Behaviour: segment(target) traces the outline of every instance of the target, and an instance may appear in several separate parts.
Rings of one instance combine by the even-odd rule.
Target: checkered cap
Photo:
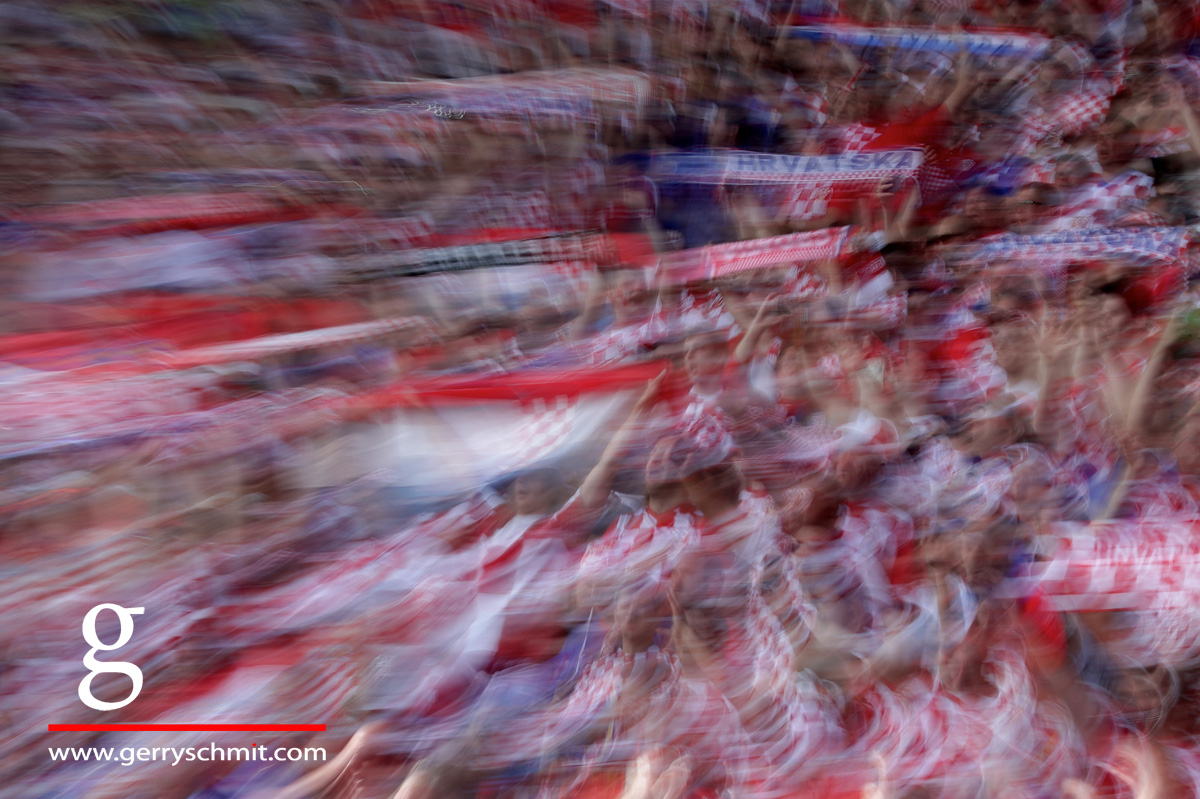
[[[735,445],[731,436],[717,420],[708,415],[695,415],[679,425],[669,434],[660,440],[653,449],[647,469],[647,475],[652,479],[663,481],[679,480],[697,472],[717,465],[725,461],[734,453]]]
[[[792,426],[784,429],[776,441],[747,457],[743,465],[746,472],[762,480],[785,480],[792,481],[827,468],[839,442],[837,431],[830,427],[822,425]]]

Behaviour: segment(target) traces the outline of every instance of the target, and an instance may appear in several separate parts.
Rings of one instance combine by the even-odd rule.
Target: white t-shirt
[[[514,516],[491,536],[487,540],[490,546],[505,547],[513,544],[519,540],[532,525],[548,516],[541,514],[525,514]]]

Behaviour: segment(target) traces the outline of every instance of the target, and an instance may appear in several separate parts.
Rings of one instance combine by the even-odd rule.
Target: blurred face
[[[1022,189],[1014,199],[1010,209],[1013,225],[1018,227],[1031,228],[1038,226],[1044,214],[1046,204],[1041,192],[1034,189]]]
[[[1118,149],[1111,137],[1107,136],[1098,137],[1096,144],[1096,153],[1098,161],[1102,164],[1109,165],[1114,163],[1119,160]]]
[[[729,606],[720,602],[713,602],[714,596],[723,593],[721,567],[725,564],[719,559],[700,558],[692,561],[685,561],[677,568],[674,587],[676,601],[686,624],[699,639],[709,645],[718,645],[728,627]]]
[[[1161,689],[1152,676],[1138,671],[1127,671],[1122,675],[1118,685],[1117,696],[1129,720],[1140,727],[1152,726],[1162,708],[1163,700]]]
[[[618,275],[615,283],[609,292],[609,299],[618,314],[632,313],[645,307],[649,301],[650,295],[644,276],[639,272],[628,270],[623,270]]]
[[[645,645],[652,643],[657,630],[669,613],[661,599],[636,593],[630,592],[620,598],[614,613],[614,621],[621,630],[624,638]]]
[[[899,382],[904,386],[905,390],[911,392],[926,387],[931,382],[927,376],[927,358],[925,352],[914,346],[906,349],[902,360],[897,371]]]
[[[952,649],[943,651],[940,660],[940,673],[943,683],[953,691],[967,691],[979,688],[986,684],[983,669],[988,649],[986,642],[977,633],[969,636],[960,644]]]
[[[1170,84],[1166,74],[1160,72],[1153,75],[1147,80],[1145,89],[1148,97],[1152,105],[1157,108],[1165,107],[1170,102]]]
[[[1084,184],[1090,176],[1091,170],[1085,162],[1075,159],[1071,159],[1057,166],[1055,170],[1055,182],[1065,190],[1074,190]]]
[[[962,565],[967,583],[973,587],[986,590],[998,585],[1006,575],[1009,565],[1008,552],[1008,543],[1004,539],[996,540],[986,532],[963,535]]]
[[[994,327],[992,340],[999,365],[1008,372],[1020,371],[1026,361],[1034,352],[1036,341],[1035,330],[1031,324],[1020,322],[1007,322]]]
[[[882,461],[877,455],[868,452],[852,449],[836,455],[834,462],[834,468],[837,479],[843,490],[852,491],[863,488],[878,471]]]
[[[685,351],[684,365],[690,378],[694,381],[702,379],[722,376],[729,357],[728,344],[719,336],[698,336],[688,340]]]
[[[793,346],[781,353],[776,363],[776,382],[781,395],[785,398],[798,398],[806,395],[805,376],[805,365],[801,348]]]
[[[1127,304],[1121,297],[1111,295],[1104,298],[1101,305],[1100,322],[1104,335],[1111,340],[1116,337],[1126,328],[1130,320],[1130,315]]]
[[[1053,494],[1053,486],[1054,474],[1048,470],[1035,465],[1020,468],[1014,472],[1014,479],[1012,492],[1013,498],[1017,505],[1022,511],[1022,518],[1034,511],[1047,505]]]
[[[672,457],[674,449],[674,440],[668,437],[659,440],[650,452],[645,469],[645,481],[647,488],[659,487],[669,484],[674,476],[678,474],[680,466]]]
[[[683,611],[684,620],[693,633],[703,642],[710,645],[718,644],[727,628],[726,620],[717,612],[710,608],[690,604],[684,606]]]
[[[512,504],[515,511],[518,515],[531,515],[548,514],[552,509],[555,493],[549,479],[541,475],[525,475],[515,481],[512,491]]]
[[[977,147],[980,152],[986,155],[1008,154],[1014,148],[1020,129],[1009,120],[998,118],[984,118],[979,123],[979,139]]]
[[[756,307],[766,301],[769,296],[783,290],[787,281],[784,275],[778,272],[759,274],[746,288],[746,294],[750,300]]]
[[[974,221],[981,221],[988,217],[991,207],[990,199],[985,191],[981,189],[976,189],[969,192],[964,199],[963,206],[963,212],[966,217]]]
[[[1052,87],[1059,82],[1070,78],[1070,73],[1066,66],[1061,62],[1056,60],[1051,60],[1043,65],[1042,70],[1039,76],[1039,83],[1044,86],[1048,87]]]
[[[1019,433],[1020,427],[1016,419],[1007,414],[997,413],[985,415],[971,421],[967,427],[963,443],[968,450],[976,454],[986,454],[1013,442]]]
[[[683,483],[689,499],[696,506],[705,507],[716,499],[736,504],[741,487],[740,474],[732,464],[723,463],[693,473],[684,479]]]

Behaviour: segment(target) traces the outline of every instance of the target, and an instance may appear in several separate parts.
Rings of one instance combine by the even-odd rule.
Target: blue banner
[[[667,153],[655,155],[650,172],[654,178],[668,182],[720,183],[744,183],[852,182],[877,180],[888,175],[913,174],[923,163],[923,150],[906,148],[876,152],[860,152],[826,155],[769,154],[741,151],[721,151],[705,153]]]
[[[818,41],[835,41],[858,49],[892,48],[936,52],[952,55],[964,50],[983,58],[1004,57],[1036,58],[1044,55],[1051,43],[1048,39],[1038,36],[1000,32],[992,33],[956,33],[927,29],[897,28],[867,28],[844,25],[811,25],[790,28],[790,37]]]

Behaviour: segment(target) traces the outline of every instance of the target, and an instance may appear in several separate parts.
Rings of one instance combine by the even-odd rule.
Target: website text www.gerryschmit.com
[[[298,748],[270,748],[253,744],[248,747],[218,747],[211,743],[207,746],[196,747],[112,748],[95,747],[75,748],[48,748],[53,761],[81,761],[118,762],[125,766],[149,762],[170,762],[173,767],[181,762],[244,761],[273,762],[326,761],[326,750],[320,747]]]

